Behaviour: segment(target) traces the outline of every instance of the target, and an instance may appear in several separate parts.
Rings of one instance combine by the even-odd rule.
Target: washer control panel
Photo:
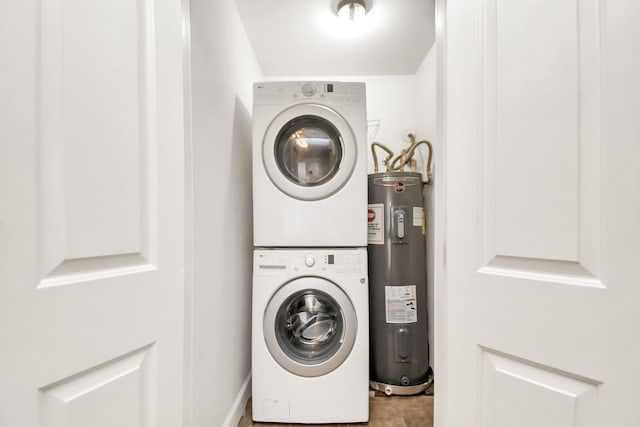
[[[256,250],[254,258],[254,274],[265,274],[269,275],[292,274],[324,273],[367,276],[367,256],[366,249],[344,249],[322,250],[316,249],[305,251],[291,251],[270,249]]]

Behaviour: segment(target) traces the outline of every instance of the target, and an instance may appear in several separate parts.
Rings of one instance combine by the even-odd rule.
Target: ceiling
[[[263,72],[264,76],[338,76],[361,75],[403,75],[414,74],[435,40],[434,0],[366,0],[367,14],[361,23],[344,23],[338,20],[336,11],[339,0],[235,0],[240,16]]]

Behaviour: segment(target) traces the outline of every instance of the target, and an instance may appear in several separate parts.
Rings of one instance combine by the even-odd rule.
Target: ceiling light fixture
[[[366,8],[365,4],[363,0],[341,0],[338,5],[338,17],[343,20],[348,21],[356,21],[364,17],[366,13]]]

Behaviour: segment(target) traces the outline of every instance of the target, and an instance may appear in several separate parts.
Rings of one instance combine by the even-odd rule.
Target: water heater
[[[424,205],[422,175],[415,172],[390,171],[370,174],[368,180],[368,255],[370,310],[370,384],[372,388],[391,394],[407,395],[420,393],[430,385],[429,351],[428,344],[426,266],[426,221]]]

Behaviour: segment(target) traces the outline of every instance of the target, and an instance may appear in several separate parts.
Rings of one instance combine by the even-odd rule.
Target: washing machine
[[[366,422],[368,418],[369,358],[368,353],[368,296],[367,257],[365,248],[301,250],[259,249],[254,251],[252,319],[252,420],[291,423],[339,423]]]
[[[367,245],[366,105],[365,83],[327,82],[267,82],[254,84],[253,117],[253,187],[254,247],[363,247]]]

